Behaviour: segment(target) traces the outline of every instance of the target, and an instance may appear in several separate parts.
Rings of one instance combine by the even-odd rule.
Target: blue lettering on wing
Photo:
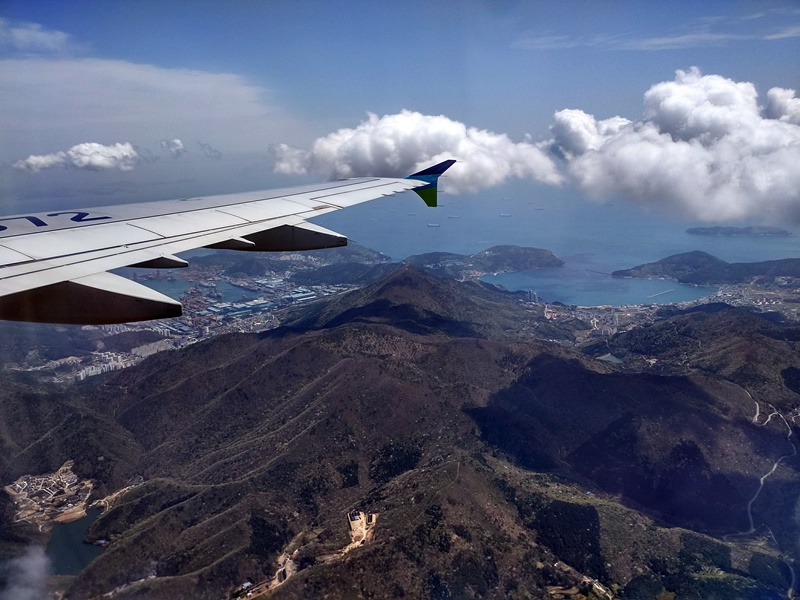
[[[26,219],[35,226],[40,227],[47,226],[47,223],[40,218],[36,216],[20,216],[16,217],[0,218],[0,221],[10,221],[22,219]],[[4,231],[9,228],[4,225],[0,225],[0,231]]]
[[[72,215],[70,218],[71,221],[81,223],[109,219],[113,217],[107,215],[95,216],[90,216],[91,213],[84,211],[67,211],[63,212],[47,213],[46,217],[56,217],[64,215]],[[50,225],[39,216],[33,215],[20,216],[0,218],[0,221],[8,221],[25,220],[37,227],[46,227]],[[7,226],[0,224],[0,232],[8,230]]]
[[[74,222],[85,222],[108,219],[112,217],[108,216],[98,216],[90,217],[88,212],[82,211],[68,211],[64,212],[51,213],[47,214],[48,217],[52,217],[64,215],[69,214],[74,215],[69,219]]]

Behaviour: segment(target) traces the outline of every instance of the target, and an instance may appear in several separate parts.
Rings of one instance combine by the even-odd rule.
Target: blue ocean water
[[[569,262],[564,268],[551,268],[528,272],[507,273],[486,276],[481,279],[487,282],[500,285],[510,290],[531,290],[536,292],[541,299],[550,302],[560,302],[568,305],[595,306],[604,305],[619,306],[629,304],[666,304],[703,298],[715,292],[716,288],[684,285],[669,281],[614,278],[609,276],[591,272],[586,273],[580,272],[581,266]]]
[[[602,274],[657,260],[682,252],[702,250],[729,262],[748,262],[800,257],[800,229],[781,225],[796,235],[789,237],[749,237],[699,236],[686,233],[687,228],[705,224],[683,218],[655,213],[623,200],[601,203],[585,200],[574,190],[519,183],[472,195],[441,195],[439,208],[429,209],[412,192],[360,205],[315,219],[317,223],[346,235],[355,242],[401,260],[411,255],[437,251],[471,254],[495,245],[508,244],[546,248],[567,263],[563,268],[542,270],[531,273],[505,274],[489,280],[511,289],[534,289],[544,300],[585,305],[609,304],[613,305],[679,301],[705,296],[709,290],[662,281],[612,279]],[[670,289],[674,292],[649,298]],[[729,225],[751,225],[759,223],[748,222]]]

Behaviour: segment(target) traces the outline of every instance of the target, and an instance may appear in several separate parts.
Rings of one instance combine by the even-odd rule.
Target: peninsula
[[[702,251],[693,251],[670,256],[656,262],[639,265],[629,269],[614,271],[611,276],[618,277],[668,279],[688,284],[703,285],[735,284],[750,283],[757,279],[764,279],[774,282],[791,285],[796,278],[800,278],[800,258],[793,258],[747,263],[729,263]]]

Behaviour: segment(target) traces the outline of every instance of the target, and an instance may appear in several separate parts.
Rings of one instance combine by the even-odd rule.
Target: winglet
[[[413,179],[427,182],[427,185],[415,188],[413,191],[417,193],[429,207],[437,207],[437,186],[438,178],[457,161],[451,159],[442,162],[406,177],[406,179]]]

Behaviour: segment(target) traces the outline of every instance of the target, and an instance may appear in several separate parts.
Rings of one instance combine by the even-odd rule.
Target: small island
[[[442,276],[459,279],[477,279],[486,274],[493,274],[509,272],[528,271],[550,267],[560,267],[564,265],[564,261],[556,257],[551,251],[538,248],[509,245],[498,245],[471,255],[465,255],[443,252],[436,252],[408,257],[405,262],[427,269]]]
[[[786,230],[770,226],[747,226],[743,227],[729,226],[712,226],[710,227],[698,227],[686,229],[686,232],[693,235],[716,236],[746,236],[769,237],[786,237],[794,235]]]

